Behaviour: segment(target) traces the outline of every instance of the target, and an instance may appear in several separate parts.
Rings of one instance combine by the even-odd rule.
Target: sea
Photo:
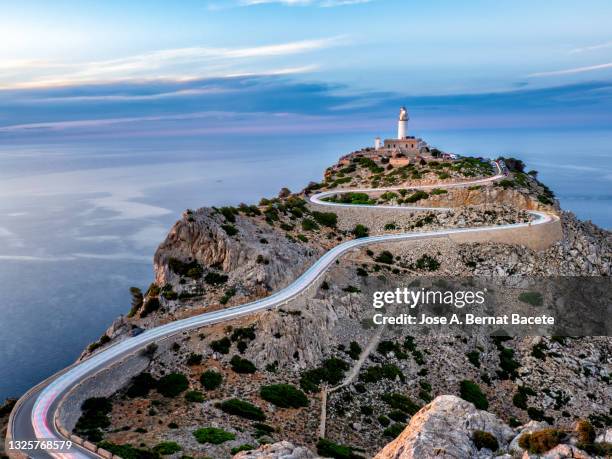
[[[258,202],[261,197],[276,195],[282,186],[299,191],[310,181],[321,181],[323,171],[341,155],[373,143],[373,132],[307,135],[267,135],[184,137],[44,141],[21,140],[0,145],[0,398],[15,397],[75,360],[88,344],[98,339],[114,318],[129,311],[129,287],[145,288],[153,280],[152,259],[155,249],[184,209]],[[504,130],[437,130],[418,132],[428,143],[449,152],[487,157],[512,156],[522,159],[555,192],[563,208],[606,229],[612,229],[612,130],[575,130],[510,129]]]

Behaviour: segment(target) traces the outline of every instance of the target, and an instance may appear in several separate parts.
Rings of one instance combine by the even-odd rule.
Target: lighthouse
[[[397,138],[401,140],[406,138],[407,128],[408,118],[409,120],[408,114],[406,108],[402,106],[400,109],[399,117],[398,122],[398,134]]]

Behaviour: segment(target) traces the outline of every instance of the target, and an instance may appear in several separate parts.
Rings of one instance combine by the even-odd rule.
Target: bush
[[[332,212],[322,212],[314,211],[311,215],[317,223],[323,226],[331,227],[332,228],[336,227],[337,223],[337,214]]]
[[[427,254],[424,254],[416,261],[415,266],[418,270],[435,271],[440,267],[440,262],[435,258]]]
[[[171,441],[165,441],[157,444],[152,450],[162,455],[170,455],[182,450],[182,447],[178,443]]]
[[[237,373],[244,374],[250,374],[256,372],[256,368],[254,364],[247,359],[241,357],[235,354],[230,361],[231,366],[233,371]]]
[[[383,430],[383,436],[392,438],[396,438],[398,436],[402,433],[406,426],[405,424],[400,423],[396,423],[392,425]]]
[[[231,346],[231,342],[229,338],[225,337],[218,340],[212,341],[210,344],[211,349],[216,352],[223,354],[228,354]]]
[[[387,264],[392,264],[394,263],[394,259],[393,254],[389,251],[385,250],[380,253],[375,259],[376,262]]]
[[[200,377],[200,382],[204,388],[204,389],[209,390],[213,390],[217,388],[221,385],[223,379],[222,375],[218,372],[213,370],[204,371]]]
[[[263,421],[266,417],[262,410],[259,407],[241,399],[233,398],[235,399],[230,399],[217,404],[217,407],[226,413],[252,420],[259,421]]]
[[[236,290],[234,287],[230,287],[225,291],[223,296],[219,299],[220,303],[224,305],[228,303],[231,298],[236,294]]]
[[[77,422],[74,431],[79,435],[91,441],[97,442],[102,440],[102,433],[99,431],[110,426],[110,420],[108,416],[112,409],[112,403],[107,398],[99,397],[93,397],[85,400],[81,406],[82,413]]]
[[[221,227],[226,233],[229,237],[237,235],[239,231],[238,230],[234,225],[230,224],[225,224],[221,225]]]
[[[527,408],[528,396],[532,395],[533,397],[537,393],[532,389],[526,386],[519,386],[516,392],[513,397],[513,405],[521,409],[526,410]]]
[[[488,432],[479,430],[475,430],[472,434],[472,441],[479,451],[483,448],[489,449],[493,452],[497,451],[499,447],[499,444],[495,436]]]
[[[140,314],[140,317],[143,318],[147,316],[151,313],[156,311],[159,310],[159,309],[161,305],[158,298],[156,297],[152,297],[147,300],[144,304],[144,305]]]
[[[354,360],[358,360],[359,357],[362,351],[362,349],[360,345],[355,341],[351,341],[349,348],[348,355]]]
[[[533,306],[541,306],[543,303],[543,297],[541,293],[537,292],[529,291],[531,292],[523,292],[519,294],[518,299],[523,302],[529,304]]]
[[[314,231],[318,229],[319,227],[317,223],[313,220],[309,218],[304,218],[302,221],[301,225],[303,230],[306,231]]]
[[[331,385],[335,385],[341,382],[344,376],[345,371],[349,370],[349,365],[341,359],[331,358],[324,361],[321,367],[305,371],[300,378],[300,385],[303,390],[310,393],[319,391],[319,386],[322,382],[326,382]]]
[[[148,395],[151,389],[156,388],[157,384],[157,380],[148,373],[144,372],[134,377],[133,377],[127,390],[126,394],[129,398],[144,397]]]
[[[191,366],[197,365],[201,364],[203,358],[202,354],[190,353],[186,360],[186,365]]]
[[[396,365],[392,364],[382,364],[384,365],[374,366],[368,367],[365,371],[360,374],[359,379],[367,383],[372,383],[380,381],[383,379],[395,380],[398,376],[402,382],[405,381],[405,377],[401,371]]]
[[[171,373],[160,378],[157,384],[157,391],[161,394],[166,397],[174,397],[186,390],[189,386],[186,376],[180,373]]]
[[[198,403],[204,402],[205,398],[203,394],[199,391],[193,390],[192,391],[188,391],[185,395],[185,399],[189,402]]]
[[[487,400],[484,394],[481,390],[479,386],[475,382],[468,380],[463,380],[460,384],[460,396],[465,400],[474,404],[475,407],[481,410],[486,410],[489,405]]]
[[[436,188],[435,188],[430,191],[431,196],[432,195],[439,195],[448,193],[448,191],[444,189]]]
[[[466,355],[468,359],[471,364],[478,368],[480,367],[480,362],[479,357],[480,359],[480,354],[478,351],[474,350],[467,353],[466,354]]]
[[[338,459],[358,459],[362,458],[362,456],[355,454],[352,447],[335,443],[331,441],[321,437],[317,443],[317,453],[324,457],[328,457]]]
[[[153,451],[149,451],[135,448],[129,444],[120,445],[107,441],[103,441],[98,444],[99,447],[104,449],[123,459],[158,459],[161,455],[157,452]]]
[[[554,420],[550,417],[545,415],[544,411],[535,407],[530,407],[528,408],[527,409],[527,413],[530,419],[534,420],[535,421],[545,421],[549,423],[550,424],[552,424]]]
[[[429,195],[428,193],[421,190],[420,190],[418,191],[417,191],[411,195],[405,198],[405,202],[410,203],[414,203],[420,201],[418,200],[426,199],[430,196]]]
[[[417,404],[413,402],[410,398],[402,394],[398,393],[386,393],[381,396],[381,399],[393,409],[401,411],[410,415],[414,415],[421,407]]]
[[[250,340],[254,340],[256,336],[255,333],[255,329],[253,325],[248,327],[239,327],[234,329],[231,336],[231,341],[236,341],[244,339]]]
[[[535,432],[522,434],[518,442],[519,446],[533,454],[541,454],[546,452],[558,445],[561,441],[564,435],[559,431],[555,429],[543,429]]]
[[[377,419],[379,422],[383,427],[387,427],[390,423],[390,419],[387,417],[383,415],[379,415]]]
[[[295,408],[304,407],[309,405],[309,401],[305,393],[298,389],[294,386],[289,384],[275,384],[264,386],[260,389],[260,394],[263,399],[274,404],[275,406],[285,408]]]
[[[357,224],[354,228],[352,232],[356,239],[357,238],[363,238],[368,236],[369,234],[369,229],[365,226],[361,224]]]
[[[219,428],[208,427],[206,428],[200,428],[193,432],[193,434],[197,441],[202,444],[208,443],[218,445],[230,440],[235,440],[235,434],[231,433]]]
[[[214,285],[219,285],[224,283],[228,281],[228,276],[226,275],[213,272],[208,272],[204,278],[204,280],[207,284]]]
[[[407,414],[399,410],[392,410],[388,415],[389,418],[394,421],[399,422],[406,422],[407,420]]]

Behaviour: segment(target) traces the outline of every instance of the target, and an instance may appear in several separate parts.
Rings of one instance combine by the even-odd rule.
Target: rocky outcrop
[[[479,450],[472,440],[473,432],[477,430],[488,432],[496,438],[501,448],[505,448],[515,435],[514,431],[493,414],[475,409],[473,404],[454,396],[444,395],[438,397],[415,414],[406,428],[397,438],[376,455],[374,459],[413,459],[442,458],[486,458],[491,457],[493,452],[484,448]]]
[[[320,457],[313,453],[307,448],[295,445],[287,441],[283,441],[276,443],[262,446],[255,450],[241,452],[232,457],[234,459],[317,459]]]

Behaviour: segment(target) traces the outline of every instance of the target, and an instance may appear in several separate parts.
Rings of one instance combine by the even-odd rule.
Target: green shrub
[[[210,344],[211,349],[216,352],[223,354],[228,354],[231,346],[231,342],[229,338],[225,337],[218,340],[212,341]]]
[[[289,384],[274,384],[261,387],[260,394],[263,399],[274,404],[275,406],[285,408],[295,408],[304,407],[309,405],[309,401],[305,393],[298,389],[294,386]]]
[[[157,444],[152,450],[162,455],[170,455],[182,450],[182,447],[177,443],[173,441],[165,441]]]
[[[430,190],[430,194],[433,195],[439,195],[448,193],[448,191],[444,189],[437,188],[433,188],[435,189]]]
[[[174,397],[185,391],[189,386],[186,376],[180,373],[171,373],[160,378],[157,384],[156,388],[159,393],[166,397]]]
[[[428,271],[437,271],[440,266],[440,262],[436,258],[431,256],[427,254],[423,254],[420,258],[416,260],[415,265],[416,269]]]
[[[353,293],[359,293],[361,290],[357,287],[350,285],[342,289],[344,292]]]
[[[539,409],[535,407],[528,407],[527,409],[527,413],[530,419],[531,419],[535,421],[545,421],[551,424],[554,422],[553,418],[545,415],[544,411]]]
[[[519,386],[516,392],[513,397],[513,402],[514,406],[518,407],[518,408],[526,410],[527,408],[528,396],[535,396],[536,392],[532,389],[526,386]]]
[[[145,301],[144,305],[140,314],[140,317],[143,318],[147,316],[151,313],[157,311],[161,306],[161,305],[158,298],[156,297],[151,297]]]
[[[317,223],[323,226],[332,227],[330,228],[335,228],[337,224],[337,214],[332,212],[322,212],[314,211],[311,215]]]
[[[521,366],[514,358],[514,350],[501,346],[499,347],[500,351],[499,355],[500,361],[500,371],[498,371],[498,376],[502,379],[507,379],[509,378],[514,379],[518,374],[516,370]]]
[[[317,450],[318,454],[324,457],[328,457],[338,459],[359,459],[363,457],[354,453],[354,448],[345,445],[337,444],[329,440],[321,437],[317,443]]]
[[[472,441],[479,451],[483,448],[489,449],[493,452],[497,451],[499,447],[499,444],[495,436],[488,432],[480,430],[475,430],[472,434]]]
[[[218,445],[230,440],[235,440],[235,434],[231,433],[219,428],[208,427],[206,428],[200,428],[193,432],[193,434],[197,441],[202,444],[208,443]]]
[[[110,420],[108,416],[112,409],[112,402],[106,398],[100,397],[93,397],[85,400],[81,406],[82,413],[77,422],[74,431],[79,435],[91,441],[97,442],[102,440],[102,434],[100,430],[110,426]]]
[[[485,395],[481,390],[479,386],[475,382],[468,380],[463,380],[460,384],[460,396],[465,400],[474,404],[475,407],[481,410],[486,410],[489,405]]]
[[[535,432],[522,434],[518,442],[519,446],[533,454],[541,454],[546,452],[558,445],[561,441],[564,435],[559,431],[555,429],[543,429]]]
[[[300,378],[300,385],[303,390],[310,393],[319,391],[319,386],[322,382],[326,382],[332,385],[336,385],[342,381],[345,373],[349,368],[348,364],[342,360],[337,358],[331,358],[324,361],[321,367],[305,371]]]
[[[523,302],[529,304],[533,306],[541,306],[543,303],[543,298],[542,294],[538,292],[531,291],[529,292],[523,292],[519,294],[518,299]]]
[[[369,234],[369,229],[365,226],[361,224],[357,224],[354,228],[352,232],[356,239],[357,238],[363,238],[368,236]]]
[[[208,370],[204,371],[200,377],[200,382],[204,388],[204,389],[209,390],[213,390],[217,388],[221,385],[223,379],[222,375],[218,372],[214,370]]]
[[[201,364],[203,358],[202,354],[198,354],[191,352],[193,353],[190,353],[186,360],[186,365],[191,366],[197,365]]]
[[[230,287],[225,291],[223,296],[219,299],[220,303],[224,305],[228,303],[231,298],[236,294],[236,290],[234,287]]]
[[[231,366],[233,371],[237,373],[244,374],[250,374],[256,372],[256,368],[254,364],[250,361],[235,354],[230,361]]]
[[[107,441],[103,441],[97,444],[99,447],[104,449],[123,459],[157,459],[161,456],[158,452],[154,451],[149,451],[141,449],[136,448],[128,444],[120,445]]]
[[[205,275],[204,280],[207,284],[214,285],[219,285],[224,283],[228,281],[228,276],[226,275],[213,272],[209,272]]]
[[[127,389],[126,394],[129,398],[141,397],[145,397],[149,394],[150,390],[154,389],[157,385],[157,380],[152,376],[148,373],[144,372],[132,378],[130,384]]]
[[[250,326],[248,327],[239,327],[234,329],[231,336],[231,341],[246,340],[253,340],[256,338],[255,331],[255,326]]]
[[[383,436],[391,438],[395,438],[400,435],[403,431],[405,429],[406,425],[401,423],[396,423],[392,425],[383,430]]]
[[[478,368],[480,368],[480,353],[476,350],[474,350],[467,353],[466,354],[466,355],[468,359],[471,364]]]
[[[234,225],[230,224],[222,224],[221,227],[226,233],[229,237],[237,235],[239,231],[238,230]]]
[[[417,413],[421,407],[417,404],[413,402],[410,398],[402,394],[398,393],[386,393],[381,396],[381,399],[393,409],[401,411],[409,415],[413,415]]]
[[[377,417],[377,419],[380,424],[384,427],[386,427],[390,424],[390,420],[387,416],[381,415]]]
[[[364,405],[360,407],[360,409],[361,413],[366,416],[370,416],[373,414],[373,410],[372,406],[368,405]]]
[[[259,407],[241,399],[233,398],[217,404],[217,407],[226,413],[248,419],[258,421],[263,421],[266,417],[262,410]]]
[[[198,403],[204,402],[205,398],[203,394],[199,391],[193,390],[192,391],[188,391],[185,395],[185,399],[189,402]]]
[[[405,381],[405,377],[401,371],[396,365],[392,364],[385,364],[381,365],[368,367],[365,371],[363,371],[358,378],[366,383],[371,383],[378,382],[384,379],[395,380],[398,376],[402,382]]]
[[[414,203],[420,201],[418,200],[426,199],[430,196],[428,193],[421,190],[419,190],[407,197],[406,197],[404,201],[408,203]]]
[[[389,251],[386,250],[381,252],[380,253],[375,259],[376,262],[387,264],[392,264],[394,263],[394,259],[393,254]]]
[[[389,418],[394,421],[399,422],[406,422],[407,420],[407,414],[399,410],[392,410],[388,415]]]
[[[348,352],[347,352],[350,357],[354,360],[358,360],[359,357],[362,351],[362,349],[360,345],[355,341],[351,341]]]
[[[303,230],[306,231],[314,231],[318,229],[319,225],[312,219],[308,218],[304,218],[302,221],[301,225]]]

